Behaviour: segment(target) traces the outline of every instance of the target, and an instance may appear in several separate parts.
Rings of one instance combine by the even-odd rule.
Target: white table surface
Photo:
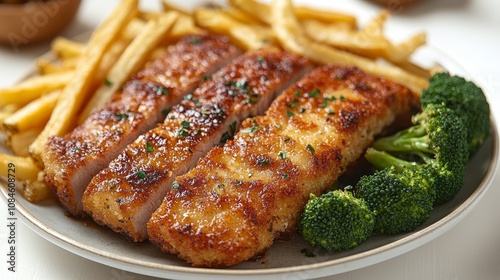
[[[371,266],[334,276],[328,278],[337,280],[360,279],[409,279],[468,279],[500,279],[500,205],[498,201],[500,197],[500,175],[498,171],[491,187],[477,206],[457,225],[436,239],[407,253]],[[422,2],[401,10],[395,10],[386,27],[387,34],[395,40],[405,38],[419,31],[427,31],[429,43],[441,49],[454,58],[470,72],[474,74],[477,80],[491,89],[489,97],[492,110],[496,113],[496,122],[500,124],[500,18],[497,14],[500,10],[500,1],[492,0],[422,0]],[[50,243],[19,222],[17,230],[17,273],[7,273],[6,255],[7,251],[7,214],[7,207],[4,200],[0,199],[0,220],[2,225],[0,231],[0,279],[154,279],[103,265],[70,253]],[[22,47],[17,50],[9,46],[0,46],[0,87],[11,85],[33,67],[35,58],[49,50],[49,42],[33,46]],[[77,35],[96,27],[116,4],[117,0],[109,1],[85,0],[75,20],[62,34],[68,37]],[[361,24],[372,16],[381,8],[362,0],[342,0],[327,4],[338,9],[352,12],[359,16]],[[143,1],[146,7],[158,7],[158,1]]]

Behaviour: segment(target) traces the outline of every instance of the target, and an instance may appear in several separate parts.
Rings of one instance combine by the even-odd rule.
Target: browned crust
[[[178,101],[187,90],[197,84],[214,62],[231,53],[236,53],[237,49],[231,45],[227,37],[212,35],[188,35],[171,47],[165,55],[151,62],[141,71],[127,82],[121,91],[115,94],[110,103],[90,116],[84,123],[68,134],[63,137],[50,137],[46,145],[46,150],[43,155],[46,175],[46,181],[63,206],[73,215],[83,215],[79,201],[82,192],[75,192],[75,187],[71,182],[77,173],[98,161],[102,170],[110,160],[114,158],[125,145],[133,141],[140,134],[152,128],[156,123],[164,118],[161,111]],[[78,183],[86,186],[94,174],[86,174],[87,179]]]
[[[311,193],[319,194],[328,188],[345,170],[348,165],[357,159],[372,141],[374,136],[394,120],[396,116],[411,109],[415,102],[409,89],[393,82],[368,75],[355,68],[326,66],[318,69],[291,87],[273,103],[265,116],[247,119],[233,141],[228,142],[225,146],[213,149],[188,173],[175,179],[180,188],[170,191],[161,206],[153,215],[148,224],[148,231],[151,241],[165,251],[178,255],[195,266],[212,267],[231,266],[248,259],[271,246],[273,240],[282,234],[294,230],[301,212]]]
[[[311,63],[303,57],[275,50],[260,50],[244,54],[217,72],[178,105],[173,107],[163,124],[143,135],[125,149],[123,153],[92,180],[83,197],[84,209],[99,223],[104,224],[116,231],[124,234],[134,241],[142,241],[146,236],[141,232],[146,230],[146,225],[137,224],[136,214],[146,207],[158,206],[160,201],[153,202],[158,193],[163,193],[161,199],[171,185],[165,185],[168,180],[187,171],[188,167],[218,141],[231,124],[227,120],[235,120],[231,129],[235,130],[241,119],[258,111],[256,107],[262,104],[267,107],[270,101],[260,103],[261,99],[271,100],[277,91],[309,67]],[[154,208],[147,214],[149,218]]]

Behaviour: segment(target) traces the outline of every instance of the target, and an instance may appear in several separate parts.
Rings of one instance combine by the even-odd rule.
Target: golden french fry
[[[388,60],[392,62],[399,63],[404,63],[416,50],[419,46],[425,45],[426,41],[426,33],[418,33],[409,39],[397,45],[391,45],[389,48],[385,50],[384,57]]]
[[[14,104],[9,104],[2,107],[0,107],[0,123],[3,123],[6,118],[10,116],[15,112],[18,110],[19,106],[18,106]],[[4,126],[0,126],[0,130],[6,129],[5,128]]]
[[[301,20],[312,19],[319,20],[325,22],[342,22],[347,24],[352,27],[356,27],[357,21],[355,17],[351,15],[343,13],[331,11],[327,11],[305,7],[293,7],[293,12],[296,17]],[[228,0],[228,3],[232,6],[237,8],[256,18],[262,22],[270,25],[272,24],[271,15],[271,7],[264,3],[258,2],[254,0]]]
[[[213,9],[200,8],[195,10],[193,15],[197,24],[215,33],[221,33],[230,37],[236,45],[246,50],[258,49],[260,48],[269,47],[274,41],[274,36],[271,30],[265,27],[259,26],[252,26],[241,23],[234,19]]]
[[[344,23],[349,25],[353,27],[357,27],[357,20],[354,16],[344,13],[324,10],[309,8],[311,7],[295,7],[294,12],[298,19],[302,20],[309,19],[313,19],[329,23],[334,22]]]
[[[168,36],[166,36],[164,40],[159,45],[168,45],[173,42],[177,41],[180,38],[188,34],[200,34],[206,32],[195,25],[195,22],[192,16],[179,13],[177,19]]]
[[[190,13],[187,11],[171,3],[167,0],[162,0],[162,4],[164,12],[165,11],[174,11],[184,15],[190,16]]]
[[[260,25],[263,23],[262,22],[258,20],[244,12],[240,10],[235,8],[230,7],[228,8],[221,8],[217,11],[231,17],[236,20],[242,23],[249,25]]]
[[[301,54],[318,63],[324,64],[333,63],[340,65],[346,65],[355,66],[365,71],[374,75],[385,77],[405,85],[416,94],[420,94],[421,91],[428,86],[428,81],[420,77],[411,74],[397,67],[386,64],[381,64],[366,58],[361,57],[345,51],[338,50],[323,44],[311,40],[306,34],[296,17],[290,0],[273,0],[271,5],[272,9],[272,29],[284,48],[290,51]]]
[[[50,190],[44,181],[44,177],[45,175],[43,171],[38,172],[38,180],[27,180],[23,182],[22,194],[24,198],[33,203],[39,202],[47,199],[51,197],[51,193]]]
[[[29,150],[29,145],[34,141],[41,131],[43,129],[35,129],[17,133],[10,132],[6,133],[6,137],[5,142],[6,146],[11,150],[14,155],[24,157],[30,157]]]
[[[45,144],[48,138],[53,135],[60,136],[70,130],[77,120],[77,114],[83,109],[83,105],[89,97],[93,80],[97,73],[104,54],[119,36],[121,29],[138,13],[138,0],[124,0],[92,35],[90,41],[85,47],[74,76],[66,86],[47,124],[44,129],[30,147],[30,152],[32,156],[40,166],[43,166],[41,159]]]
[[[0,90],[0,107],[10,104],[14,104],[18,106],[22,106],[40,97],[42,94],[63,88],[75,77],[74,72],[65,72],[61,73],[56,73],[39,76],[33,76],[15,85]]]
[[[63,60],[59,62],[61,67],[67,71],[69,71],[74,70],[77,66],[79,62],[80,58],[78,57],[74,57],[72,58],[68,58]]]
[[[64,59],[76,57],[80,56],[82,53],[84,48],[84,44],[62,37],[57,37],[57,38],[53,40],[51,47],[52,54],[57,58],[62,59]]]
[[[88,103],[80,117],[79,121],[81,122],[87,118],[91,113],[100,108],[111,98],[113,94],[119,90],[129,77],[130,75],[139,71],[159,43],[166,35],[173,25],[178,15],[176,12],[168,12],[161,16],[148,22],[144,28],[125,50],[118,60],[113,66],[107,75],[105,83],[101,85]]]
[[[42,129],[45,125],[49,119],[53,109],[54,108],[61,93],[61,90],[57,90],[45,95],[31,102],[14,113],[5,119],[4,118],[3,124],[7,131],[11,131],[15,133],[24,132],[29,130],[38,129]]]
[[[318,42],[324,43],[334,47],[352,52],[367,57],[375,57],[380,56],[384,53],[384,49],[388,48],[390,43],[383,37],[379,36],[375,37],[361,30],[352,29],[348,26],[341,24],[328,24],[314,20],[306,20],[301,22],[305,31],[308,36]]]
[[[40,58],[36,60],[36,72],[40,75],[44,75],[52,73],[57,73],[62,72],[67,70],[62,67],[63,66],[58,65],[52,61],[48,59],[44,58]]]
[[[22,157],[3,154],[0,154],[0,176],[8,178],[9,176],[9,169],[15,169],[16,178],[18,181],[33,180],[37,180],[38,176],[38,172],[42,170],[35,164],[32,158],[28,157]]]

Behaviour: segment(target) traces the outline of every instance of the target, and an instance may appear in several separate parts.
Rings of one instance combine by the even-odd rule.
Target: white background
[[[437,279],[441,280],[456,279],[500,279],[500,205],[498,201],[500,197],[500,176],[496,176],[489,191],[471,213],[456,226],[436,239],[414,250],[384,262],[350,272],[330,277],[337,280],[360,279],[386,280],[393,279]],[[407,37],[419,31],[425,31],[428,35],[428,41],[454,58],[466,69],[475,76],[477,81],[489,88],[489,100],[494,113],[500,110],[500,18],[497,14],[500,10],[500,1],[492,0],[423,0],[407,8],[395,10],[386,27],[387,34],[396,41]],[[148,277],[105,266],[70,253],[46,241],[20,222],[17,223],[17,273],[8,273],[5,261],[7,252],[6,204],[3,198],[0,203],[0,279],[154,279]],[[37,45],[16,49],[11,46],[0,46],[0,88],[14,83],[33,67],[35,58],[49,50],[49,42]],[[117,3],[117,0],[109,1],[85,0],[74,22],[62,34],[71,37],[93,29],[100,23]],[[377,13],[381,7],[362,0],[325,1],[326,5],[342,10],[351,12],[358,16],[361,24]],[[158,7],[157,1],[143,1],[147,7]],[[322,1],[306,1],[312,5]],[[495,122],[500,123],[499,113]]]

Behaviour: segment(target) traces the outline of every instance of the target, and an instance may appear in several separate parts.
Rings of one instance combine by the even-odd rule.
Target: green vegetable
[[[379,169],[394,166],[396,171],[403,172],[407,169],[411,170],[427,182],[436,194],[435,204],[443,203],[453,198],[463,184],[466,165],[469,157],[466,136],[466,130],[462,121],[452,110],[442,105],[429,104],[423,111],[413,117],[414,126],[405,129],[391,136],[384,137],[374,142],[372,147],[365,154],[366,159]]]
[[[374,231],[380,233],[389,234],[393,234],[411,231],[427,220],[432,212],[435,195],[424,178],[427,177],[414,173],[414,170],[406,169],[402,172],[397,171],[395,167],[393,166],[377,171],[371,175],[366,175],[362,177],[356,186],[357,190],[356,197],[364,200],[369,208],[373,213],[375,220]]]
[[[464,123],[467,128],[467,138],[470,155],[476,152],[490,134],[490,109],[486,98],[482,90],[472,82],[468,81],[461,77],[457,76],[451,76],[447,73],[438,73],[431,77],[429,81],[429,87],[422,92],[421,99],[422,108],[426,109],[427,105],[444,103],[449,108],[453,110],[464,119]]]
[[[372,213],[364,201],[360,199],[355,198],[351,192],[343,190],[336,190],[324,194],[318,197],[312,193],[301,217],[299,225],[299,231],[305,240],[312,246],[320,246],[330,251],[338,251],[353,248],[357,246],[371,236],[374,225],[374,218]]]

